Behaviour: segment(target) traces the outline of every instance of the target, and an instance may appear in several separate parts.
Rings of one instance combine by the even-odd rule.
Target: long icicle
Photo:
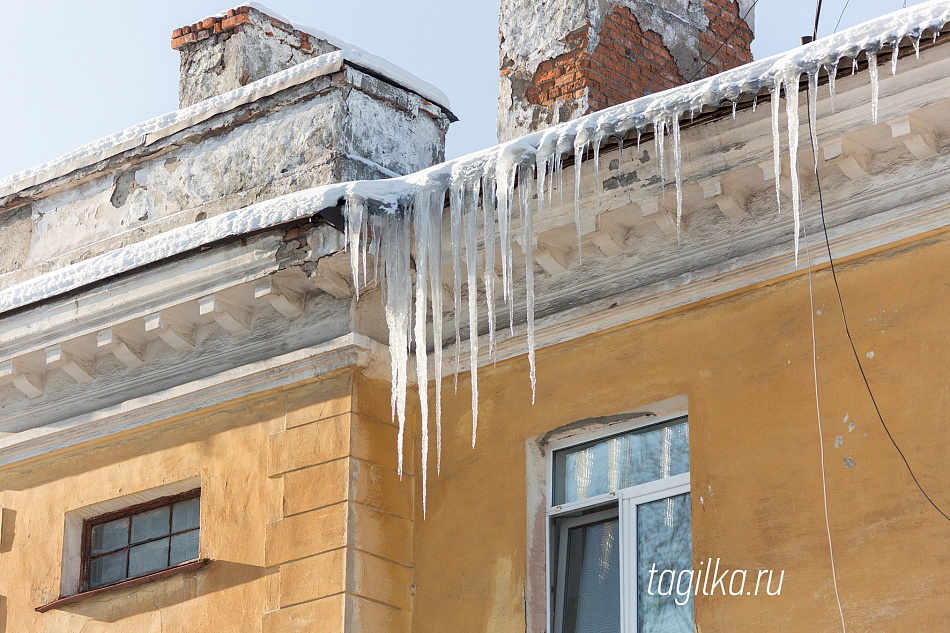
[[[428,212],[431,217],[430,231],[427,244],[428,256],[430,292],[432,305],[434,370],[437,474],[441,473],[442,433],[441,421],[442,417],[442,377],[443,355],[443,296],[442,273],[442,241],[443,213],[445,194],[444,189],[438,189],[430,198],[430,208]]]
[[[416,193],[412,217],[414,229],[414,243],[416,270],[415,281],[415,305],[414,334],[416,374],[420,405],[422,498],[423,519],[426,515],[428,459],[429,451],[429,417],[427,389],[428,385],[428,371],[426,321],[427,303],[426,286],[432,213],[430,200],[432,193],[429,189],[422,189]],[[439,347],[439,342],[435,341],[435,347]],[[438,379],[435,390],[438,390]]]
[[[461,335],[460,330],[461,294],[461,228],[462,221],[461,217],[462,197],[464,193],[464,182],[454,182],[450,190],[450,235],[452,252],[453,276],[453,318],[455,333],[455,354],[454,387],[457,393],[460,362]]]
[[[477,178],[465,193],[463,201],[463,228],[465,248],[465,262],[467,275],[466,286],[468,298],[469,345],[472,419],[472,448],[475,448],[477,433],[478,407],[478,350],[479,344],[477,303],[478,299],[477,286],[477,238],[478,230],[477,223],[480,182]]]
[[[773,166],[776,198],[778,212],[781,213],[781,162],[780,143],[779,120],[779,114],[781,86],[781,78],[776,78],[770,87],[771,99],[770,97],[773,150]]]
[[[879,82],[878,68],[877,63],[877,52],[867,51],[868,64],[868,68],[871,81],[871,100],[872,122],[876,125],[878,121]]]
[[[522,225],[522,244],[526,262],[526,278],[525,283],[526,305],[527,334],[529,369],[529,376],[532,393],[532,405],[535,401],[536,391],[535,335],[534,309],[535,305],[533,246],[534,235],[532,206],[531,179],[528,173],[530,167],[523,167],[519,175],[519,189],[523,186],[521,190],[520,201]]]
[[[786,99],[786,108],[789,144],[790,173],[794,232],[793,245],[796,267],[798,264],[801,202],[800,191],[800,182],[798,170],[799,116],[799,86],[800,74],[796,71],[791,71],[785,76],[784,84]]]
[[[484,177],[482,191],[483,228],[484,268],[483,280],[485,291],[488,322],[489,357],[495,359],[495,312],[494,308],[495,252],[495,182],[493,178]]]
[[[681,226],[683,206],[682,183],[681,154],[681,137],[679,117],[679,113],[674,113],[671,117],[672,143],[674,172],[676,192],[676,216],[677,234],[678,236]]]
[[[400,216],[399,209],[387,211],[380,219],[382,231],[380,253],[383,263],[385,313],[389,334],[389,345],[393,386],[391,400],[392,416],[398,422],[397,448],[398,473],[401,478],[403,471],[403,447],[406,417],[405,413],[406,403],[410,311],[412,300],[410,265],[410,225]]]
[[[580,190],[582,171],[582,165],[586,148],[586,141],[581,140],[581,135],[579,134],[575,137],[574,146],[574,173],[575,177],[574,188],[574,215],[577,238],[578,250],[579,258],[582,257],[581,248],[582,233],[580,215]]]
[[[816,170],[818,166],[818,147],[817,124],[817,105],[818,83],[818,70],[815,71],[808,73],[808,93],[807,98],[809,123],[810,129],[814,131],[811,135],[812,148]]]

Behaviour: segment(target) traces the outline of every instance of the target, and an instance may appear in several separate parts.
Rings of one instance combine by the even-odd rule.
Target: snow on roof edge
[[[207,16],[196,22],[201,22],[209,18],[223,18],[227,16],[228,11],[244,7],[250,7],[268,16],[290,25],[297,30],[324,41],[340,49],[356,50],[365,52],[362,48],[351,44],[337,37],[318,29],[299,23],[293,21],[281,14],[258,2],[244,2],[212,15]]]
[[[724,99],[737,100],[742,94],[757,94],[765,85],[792,72],[817,72],[820,66],[896,43],[907,36],[919,36],[928,29],[937,32],[950,21],[950,1],[934,0],[871,21],[790,51],[698,81],[624,103],[547,129],[398,178],[331,184],[292,193],[172,230],[157,236],[31,279],[0,291],[0,314],[82,287],[212,242],[314,215],[353,195],[373,199],[391,207],[421,186],[439,186],[484,173],[487,168],[502,170],[542,153],[565,150],[578,142],[586,143],[650,124],[656,116],[680,115],[697,106],[718,104]]]
[[[148,144],[216,115],[325,74],[335,72],[343,62],[377,73],[399,86],[435,104],[451,115],[450,101],[442,91],[386,60],[357,48],[334,51],[316,57],[248,84],[181,109],[157,116],[113,134],[88,143],[47,162],[0,179],[0,197],[11,195],[144,144]]]

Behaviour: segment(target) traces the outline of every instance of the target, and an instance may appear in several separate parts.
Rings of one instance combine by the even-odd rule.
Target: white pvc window
[[[685,592],[669,591],[670,577],[679,578],[681,570],[692,569],[690,510],[688,425],[684,416],[647,426],[630,423],[579,438],[552,443],[548,451],[550,480],[549,537],[551,560],[549,567],[551,625],[554,633],[693,633],[693,599]],[[662,571],[667,571],[663,585],[659,583]]]

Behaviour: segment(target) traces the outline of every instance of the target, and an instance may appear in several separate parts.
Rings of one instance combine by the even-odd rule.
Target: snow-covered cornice
[[[236,89],[184,108],[151,119],[75,149],[55,159],[0,179],[0,199],[138,147],[149,145],[221,114],[320,77],[336,73],[348,64],[356,68],[379,76],[433,103],[451,117],[449,99],[438,89],[384,59],[358,49],[344,49],[324,54]]]
[[[766,94],[793,75],[826,73],[831,67],[838,71],[843,59],[857,62],[888,48],[895,52],[901,41],[918,48],[924,36],[934,40],[950,19],[950,2],[938,0],[914,6],[854,27],[799,48],[698,81],[622,104],[407,176],[386,180],[335,184],[297,192],[187,226],[41,276],[0,291],[0,314],[219,240],[317,214],[348,199],[370,200],[374,206],[390,208],[409,203],[421,188],[447,188],[453,183],[507,172],[511,177],[517,164],[534,164],[573,154],[587,156],[612,140],[652,134],[658,124],[667,130],[671,121],[689,113],[691,117],[718,107],[724,102]],[[347,59],[372,66],[380,60],[360,51],[336,51],[191,107],[159,117],[76,150],[52,162],[0,180],[0,195],[6,195],[54,174],[105,158],[103,152],[119,152],[148,141],[149,135],[171,133],[193,124],[193,117],[209,115],[295,84],[332,71]]]

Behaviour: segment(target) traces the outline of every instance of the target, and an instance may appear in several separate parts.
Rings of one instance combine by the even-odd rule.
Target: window
[[[197,559],[199,554],[200,488],[188,492],[147,502],[86,520],[83,525],[81,591],[96,589],[177,566]]]
[[[585,436],[551,443],[547,452],[550,477],[548,517],[550,616],[554,633],[693,633],[693,599],[689,590],[677,594],[666,574],[660,586],[660,573],[670,569],[678,579],[682,570],[692,570],[690,509],[688,424],[684,416],[646,426],[629,423]]]

